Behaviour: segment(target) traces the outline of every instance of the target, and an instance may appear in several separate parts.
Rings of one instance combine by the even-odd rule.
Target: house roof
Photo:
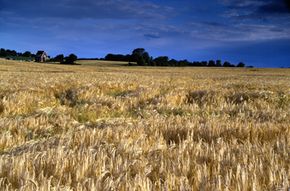
[[[46,54],[45,51],[38,51],[36,55],[41,55]]]

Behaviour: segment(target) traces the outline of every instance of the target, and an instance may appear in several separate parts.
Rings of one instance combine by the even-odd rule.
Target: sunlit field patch
[[[80,61],[81,65],[69,66],[0,60],[0,190],[215,190],[287,190],[290,186],[290,71],[286,69],[172,68],[129,67],[125,65],[98,61]]]

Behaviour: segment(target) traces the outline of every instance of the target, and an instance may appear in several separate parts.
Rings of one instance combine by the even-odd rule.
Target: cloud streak
[[[122,0],[100,0],[96,1],[86,0],[78,1],[80,0],[62,0],[64,1],[54,0],[47,1],[41,0],[40,1],[30,0],[23,1],[17,0],[13,1],[7,0],[1,0],[2,7],[2,11],[0,13],[4,10],[13,14],[18,17],[29,18],[41,17],[45,18],[52,17],[62,18],[77,19],[91,18],[92,19],[127,19],[144,18],[149,19],[153,18],[161,19],[165,18],[170,11],[170,7],[164,6],[160,6],[156,4],[144,1],[130,0],[132,1]]]
[[[280,17],[286,16],[290,16],[290,4],[288,0],[235,0],[222,0],[222,3],[229,9],[227,14],[229,17],[246,18],[250,19],[250,18],[254,19],[261,18],[271,18],[279,16]]]

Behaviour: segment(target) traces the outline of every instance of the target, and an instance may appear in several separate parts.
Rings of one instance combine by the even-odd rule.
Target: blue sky
[[[24,51],[28,50],[34,52],[42,49],[47,51],[52,56],[61,53],[67,54],[75,53],[80,57],[103,57],[108,53],[116,53],[129,54],[134,48],[143,47],[154,57],[166,55],[176,59],[187,59],[191,61],[199,61],[213,59],[227,60],[233,63],[243,61],[248,65],[253,65],[259,67],[290,67],[290,3],[286,0],[146,0],[49,0],[0,0],[0,47]]]

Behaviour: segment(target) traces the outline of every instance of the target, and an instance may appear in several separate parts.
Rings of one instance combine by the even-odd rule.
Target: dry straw
[[[290,74],[289,69],[232,69],[200,68],[132,68],[123,66],[115,67],[100,62],[96,64],[86,63],[82,66],[66,66],[7,61],[0,60],[0,190],[215,190],[286,190],[290,185]]]

